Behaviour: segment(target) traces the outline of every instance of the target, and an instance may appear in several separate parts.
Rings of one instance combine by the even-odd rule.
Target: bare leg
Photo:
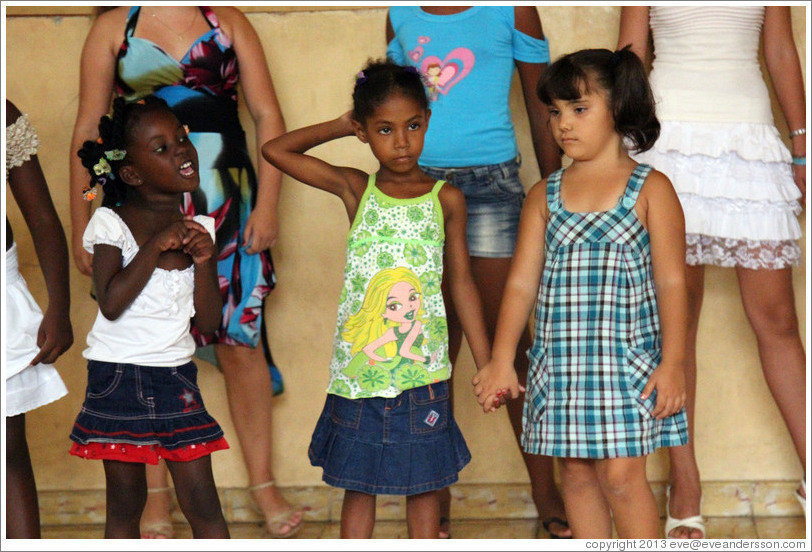
[[[189,462],[167,462],[167,466],[172,474],[179,505],[191,527],[194,538],[230,538],[212,473],[210,456],[205,456]]]
[[[345,490],[342,508],[340,536],[343,539],[368,539],[372,537],[375,521],[376,496],[365,493],[355,491]]]
[[[493,258],[471,257],[471,265],[474,278],[481,297],[488,336],[493,342],[501,300],[510,266],[511,258]],[[552,458],[544,456],[528,454],[522,451],[522,456],[530,478],[533,500],[541,521],[547,521],[555,517],[561,519],[566,518],[563,502],[554,479],[554,467]],[[449,294],[444,286],[444,300],[446,300],[451,360],[455,363],[461,342],[461,328]],[[530,331],[526,328],[517,347],[515,366],[521,383],[526,383],[529,362],[526,353],[531,344]],[[511,426],[518,444],[521,440],[523,401],[519,399],[508,401],[507,408]],[[565,526],[552,521],[549,529],[558,537],[569,537],[573,533]],[[448,498],[441,496],[441,518],[450,519],[450,493],[445,489]]]
[[[689,440],[687,445],[669,448],[670,466],[670,491],[669,510],[672,517],[682,519],[700,515],[701,489],[700,477],[695,455],[695,441],[694,426],[696,407],[697,357],[696,353],[697,333],[704,293],[704,266],[690,266],[686,267],[686,280],[688,291],[688,315],[687,348],[688,360],[685,371],[687,399],[685,404],[688,423]],[[669,536],[673,538],[702,538],[702,531],[681,526],[672,530]]]
[[[561,458],[559,464],[561,476],[562,492],[566,509],[567,518],[575,538],[612,538],[612,523],[610,509],[602,490],[597,474],[595,460],[572,458]]]
[[[125,538],[136,539],[140,538],[139,527],[139,522],[145,505],[147,492],[145,470],[145,464],[108,460],[103,460],[106,483],[106,513],[105,538]]]
[[[272,444],[271,426],[272,416],[272,387],[270,375],[262,349],[217,344],[214,350],[224,374],[230,411],[242,452],[249,478],[249,486],[256,486],[274,480],[271,464]],[[264,515],[269,528],[273,525],[272,518],[291,510],[289,521],[278,528],[280,537],[286,535],[302,523],[302,512],[294,510],[275,485],[269,485],[252,492],[252,497]]]
[[[765,379],[790,433],[802,466],[805,466],[806,435],[805,402],[806,387],[805,368],[806,357],[800,338],[792,284],[791,269],[773,270],[754,270],[736,268],[745,312],[756,335],[759,354]]]
[[[439,498],[438,491],[433,491],[415,495],[407,496],[406,501],[406,515],[408,530],[410,538],[416,539],[427,538],[436,538],[439,531]]]
[[[7,538],[12,539],[24,538],[29,539],[41,538],[37,491],[26,438],[25,419],[25,413],[14,416],[6,417],[6,500],[5,509]]]
[[[146,480],[148,490],[146,504],[140,520],[140,530],[142,538],[174,538],[171,516],[172,497],[169,491],[168,472],[165,462],[161,459],[157,465],[146,465]]]
[[[655,500],[646,476],[646,456],[632,458],[615,458],[596,461],[596,472],[604,495],[609,503],[617,532],[619,538],[661,538],[658,512]]]

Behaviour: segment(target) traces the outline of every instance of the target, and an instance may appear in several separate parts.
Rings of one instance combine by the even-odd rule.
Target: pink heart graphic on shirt
[[[421,66],[421,72],[427,80],[430,86],[435,86],[438,92],[445,94],[466,76],[473,69],[475,62],[475,57],[472,51],[466,48],[460,47],[453,50],[442,60],[436,56],[429,56],[423,59]]]
[[[422,56],[424,52],[424,50],[421,46],[417,46],[412,50],[409,51],[408,55],[411,60],[416,63]]]
[[[425,44],[431,41],[431,38],[426,36],[419,36],[418,39],[418,44]]]

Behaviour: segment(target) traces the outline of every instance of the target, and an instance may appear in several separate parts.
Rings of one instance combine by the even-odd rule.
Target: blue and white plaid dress
[[[535,314],[535,339],[529,354],[530,366],[524,410],[522,445],[528,453],[560,457],[593,458],[636,457],[649,454],[657,448],[684,445],[688,441],[687,418],[684,410],[663,420],[656,420],[651,413],[656,402],[656,392],[643,402],[639,397],[650,376],[661,360],[661,335],[652,270],[649,235],[636,216],[633,208],[651,166],[640,164],[633,171],[623,195],[614,208],[604,212],[575,213],[564,210],[560,195],[562,169],[548,177],[547,198],[550,215],[546,230],[546,257]]]

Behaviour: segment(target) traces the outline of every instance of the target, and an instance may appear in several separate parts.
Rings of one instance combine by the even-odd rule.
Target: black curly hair
[[[361,72],[356,75],[356,81],[353,92],[353,118],[362,124],[390,95],[397,93],[414,100],[420,105],[422,109],[427,110],[429,105],[424,85],[418,70],[412,66],[401,66],[388,59],[383,60],[369,60]]]
[[[85,141],[82,147],[77,153],[83,165],[89,172],[91,179],[90,189],[101,184],[103,191],[102,205],[106,207],[121,205],[126,202],[128,186],[120,176],[120,169],[128,162],[125,152],[142,117],[147,114],[158,111],[166,111],[175,114],[164,100],[153,95],[149,95],[135,102],[126,102],[121,96],[114,100],[112,114],[101,117],[99,124],[99,138],[95,141]]]

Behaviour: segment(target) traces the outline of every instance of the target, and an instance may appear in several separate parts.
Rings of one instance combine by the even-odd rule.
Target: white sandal
[[[706,531],[704,519],[701,514],[681,519],[671,517],[669,509],[670,495],[670,486],[668,486],[666,492],[666,516],[665,531],[666,539],[671,539],[680,540],[675,537],[670,536],[671,531],[679,527],[686,527],[686,528],[699,530],[702,534],[702,538],[706,538]]]
[[[803,495],[796,489],[794,493],[796,498],[800,504],[803,510],[805,518],[806,516],[806,492],[805,477],[801,480],[800,485],[803,490]]]

